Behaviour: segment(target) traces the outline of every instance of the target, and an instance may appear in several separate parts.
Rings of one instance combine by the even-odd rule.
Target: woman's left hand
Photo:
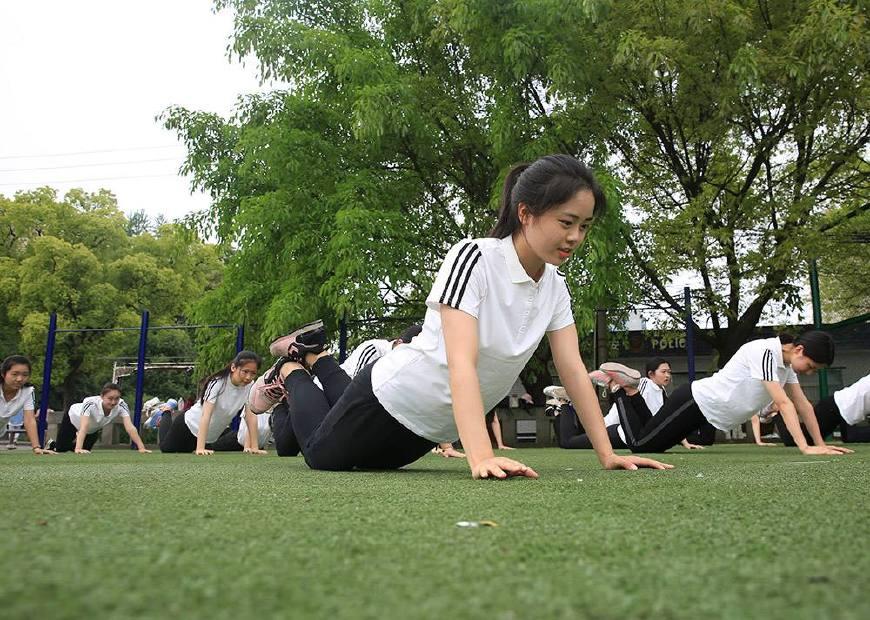
[[[264,455],[268,454],[267,451],[254,448],[247,447],[244,449],[244,453],[248,454],[259,455]]]
[[[152,453],[152,451],[148,449],[144,448],[142,448],[137,451],[141,454]]]
[[[660,462],[649,458],[633,456],[619,456],[615,454],[611,454],[602,464],[605,469],[612,470],[619,469],[636,470],[640,467],[659,469],[672,469],[674,466],[670,464]]]

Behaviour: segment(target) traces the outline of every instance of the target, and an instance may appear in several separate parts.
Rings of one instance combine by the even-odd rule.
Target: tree
[[[868,171],[865,159],[868,140],[867,23],[864,3],[815,0],[806,2],[650,1],[626,3],[600,2],[589,34],[598,43],[587,47],[589,62],[605,71],[582,92],[593,108],[606,111],[597,117],[596,129],[616,154],[618,176],[625,182],[626,198],[641,216],[627,240],[634,259],[643,272],[646,292],[675,317],[683,313],[681,301],[666,290],[672,277],[689,274],[700,286],[700,315],[708,318],[713,330],[708,337],[724,362],[748,338],[766,311],[799,306],[809,259],[838,252],[837,238],[823,233],[827,222],[846,218],[867,207]],[[865,261],[860,269],[866,282],[870,273]]]
[[[412,2],[351,1],[320,3],[297,1],[217,2],[219,8],[230,6],[236,11],[235,52],[256,57],[264,78],[279,78],[294,85],[291,89],[242,100],[233,119],[173,107],[164,114],[164,123],[185,141],[189,154],[183,170],[214,198],[210,210],[191,222],[220,238],[228,258],[223,284],[197,305],[198,316],[208,320],[229,316],[257,327],[263,343],[299,323],[321,315],[334,327],[339,318],[423,317],[425,296],[446,249],[463,238],[485,236],[493,224],[501,180],[512,163],[561,150],[598,164],[611,195],[611,214],[595,227],[582,257],[568,268],[581,328],[591,328],[594,307],[620,304],[631,281],[624,266],[613,260],[625,245],[620,239],[619,195],[601,156],[574,123],[554,124],[540,114],[537,103],[528,93],[504,92],[435,10],[436,3],[420,0]]]
[[[713,327],[707,337],[724,361],[746,340],[765,313],[799,306],[807,260],[831,252],[832,238],[821,231],[828,219],[846,218],[866,202],[867,90],[866,20],[863,2],[717,0],[701,3],[688,0],[593,1],[349,0],[311,3],[298,0],[219,0],[216,5],[237,12],[233,49],[239,56],[255,56],[265,79],[276,78],[293,85],[288,91],[243,100],[234,119],[172,108],[163,121],[186,141],[190,154],[184,167],[215,200],[202,219],[234,253],[224,286],[197,308],[203,312],[243,307],[266,339],[313,314],[364,316],[416,314],[445,248],[462,237],[484,234],[492,221],[500,178],[512,162],[559,150],[592,162],[611,188],[612,202],[628,204],[625,226],[617,215],[596,227],[583,257],[568,267],[581,329],[590,327],[595,306],[618,306],[631,296],[659,306],[676,319],[683,314],[682,301],[667,288],[680,277],[696,281],[696,319]],[[266,282],[250,273],[282,274]]]
[[[194,291],[205,291],[220,279],[217,254],[177,225],[164,225],[153,235],[146,233],[130,238],[124,230],[129,223],[117,207],[114,197],[107,190],[92,194],[73,189],[60,201],[52,189],[43,188],[30,192],[20,192],[11,199],[0,197],[0,294],[6,319],[0,329],[0,339],[6,351],[18,351],[38,360],[45,346],[49,313],[57,312],[59,328],[112,328],[122,326],[138,326],[141,309],[150,309],[153,323],[183,323]],[[57,335],[53,373],[56,389],[51,400],[61,402],[64,409],[81,397],[92,393],[111,376],[111,362],[114,358],[136,356],[137,336],[136,331],[115,333],[61,333]],[[191,336],[153,335],[151,353],[157,350],[194,356]],[[42,359],[34,367],[37,378],[42,369]]]

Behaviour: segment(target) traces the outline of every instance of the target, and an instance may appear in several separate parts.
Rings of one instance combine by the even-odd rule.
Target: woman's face
[[[258,367],[256,363],[252,361],[248,361],[238,366],[234,365],[231,365],[230,379],[233,384],[239,386],[248,384],[256,379],[258,372]]]
[[[31,374],[30,368],[25,364],[13,364],[3,377],[3,384],[6,386],[15,390],[20,390],[29,379]]]
[[[648,373],[650,379],[660,387],[664,387],[670,384],[671,380],[671,370],[670,365],[666,363],[661,363],[654,372]]]
[[[798,374],[807,375],[812,375],[819,369],[823,368],[824,364],[818,364],[804,353],[804,347],[801,345],[797,345],[793,350],[791,355],[790,364],[793,371]]]
[[[520,205],[519,214],[522,225],[522,232],[530,248],[541,261],[557,266],[561,266],[582,243],[593,220],[595,200],[591,191],[583,190],[578,192],[569,200],[548,210],[541,215],[535,216],[528,212],[524,204]]]
[[[115,406],[117,406],[121,399],[121,395],[120,391],[116,390],[109,390],[101,395],[101,399],[103,408],[107,411],[111,411]]]

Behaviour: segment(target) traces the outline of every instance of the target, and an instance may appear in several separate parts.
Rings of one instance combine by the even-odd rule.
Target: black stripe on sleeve
[[[119,415],[125,415],[129,416],[130,415],[129,408],[125,401],[121,400],[119,402]]]
[[[370,344],[361,351],[353,376],[355,376],[370,362],[377,353],[376,347],[372,344]]]
[[[460,282],[464,280],[463,286],[459,296],[461,301],[461,294],[464,292],[471,269],[477,261],[481,253],[477,245],[471,241],[461,247],[452,266],[441,296],[438,302],[454,307],[458,307],[459,301],[452,300],[459,290]],[[476,258],[472,262],[469,268],[469,262],[472,258]]]
[[[473,244],[469,242],[461,247],[451,267],[450,273],[445,284],[444,289],[438,303],[445,303],[450,285],[453,280],[456,269],[466,251],[470,249]]]
[[[30,397],[31,406],[31,410],[34,411],[36,410],[36,404],[35,389],[31,388]]]
[[[640,378],[638,386],[638,390],[639,394],[643,395],[646,389],[648,383],[648,379],[644,378]]]
[[[764,381],[773,381],[773,358],[771,350],[765,350],[763,354],[762,365],[762,376]]]
[[[96,403],[92,402],[87,402],[81,411],[81,416],[89,415],[87,416],[93,417],[93,415],[96,411]]]
[[[474,268],[481,256],[481,252],[477,251],[472,261],[467,270],[460,290],[455,302],[450,304],[452,307],[459,308],[472,272]]]
[[[213,379],[207,386],[204,392],[203,402],[208,402],[213,399],[216,401],[222,390],[223,385],[222,379]]]
[[[571,294],[570,287],[568,286],[566,274],[560,270],[556,268],[556,274],[563,280],[569,300],[573,306],[573,299]]]

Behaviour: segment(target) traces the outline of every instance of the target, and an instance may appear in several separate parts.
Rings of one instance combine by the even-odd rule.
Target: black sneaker
[[[316,354],[322,352],[326,345],[326,334],[322,320],[317,320],[302,327],[272,342],[269,348],[271,354],[277,357],[288,357],[287,361],[302,362],[306,353]]]
[[[46,450],[55,451],[56,447],[56,441],[53,439],[49,439],[45,444],[45,448]]]

